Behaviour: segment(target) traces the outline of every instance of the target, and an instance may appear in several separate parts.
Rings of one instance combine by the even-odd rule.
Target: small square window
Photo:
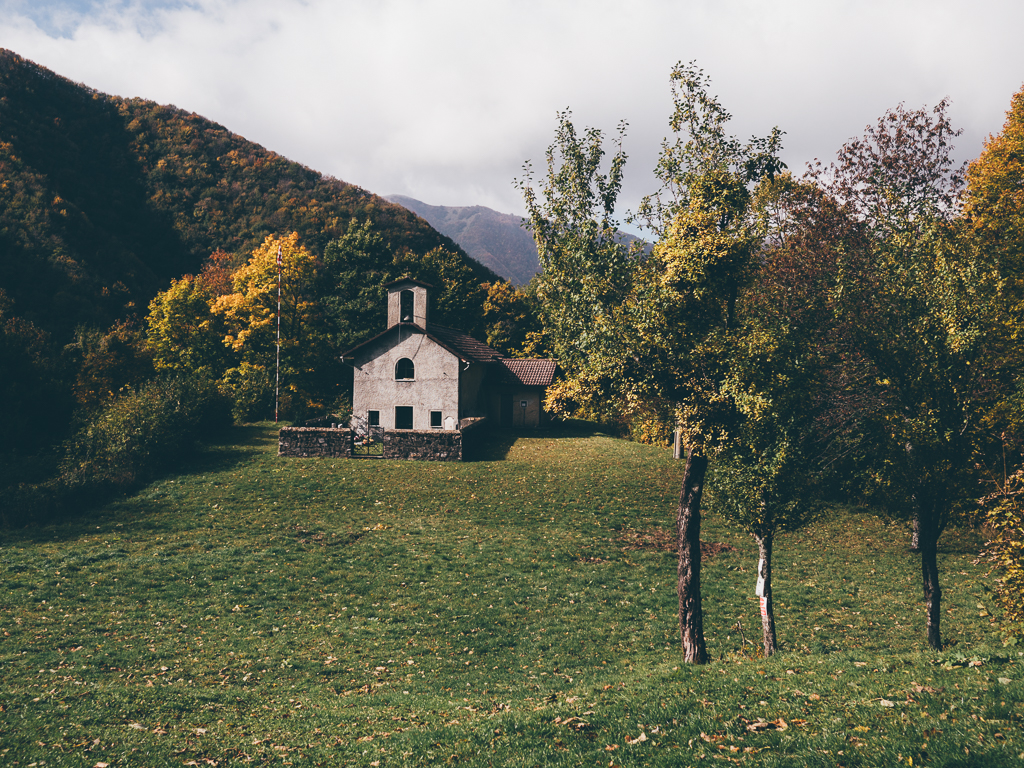
[[[413,408],[409,406],[395,406],[395,429],[401,430],[405,429],[409,430],[413,429]]]
[[[443,427],[442,416],[442,411],[430,411],[430,427],[439,429]]]
[[[368,412],[368,426],[379,426],[380,423],[379,412],[380,411],[372,410]]]

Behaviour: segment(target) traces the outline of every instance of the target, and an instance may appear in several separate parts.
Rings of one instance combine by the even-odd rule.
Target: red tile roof
[[[430,323],[427,326],[427,335],[438,341],[444,346],[455,352],[464,359],[471,362],[491,362],[500,360],[501,356],[496,350],[464,333],[450,328]]]
[[[517,382],[527,386],[548,386],[552,383],[557,365],[557,361],[544,359],[513,359],[505,358],[500,361]]]

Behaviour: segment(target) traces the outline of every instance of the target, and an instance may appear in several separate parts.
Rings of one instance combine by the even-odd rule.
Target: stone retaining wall
[[[392,431],[384,431],[384,459],[395,459],[441,461],[462,461],[462,435],[460,431],[438,430],[410,430]]]
[[[279,455],[294,457],[315,457],[352,458],[352,441],[351,430],[346,428],[282,427],[279,434]]]
[[[485,419],[464,420],[462,431],[440,430],[404,430],[383,432],[383,458],[390,459],[440,461],[462,461],[475,444],[482,438],[484,431],[481,427]],[[315,457],[352,458],[352,430],[345,428],[296,427],[281,427],[279,434],[279,455],[293,457]]]

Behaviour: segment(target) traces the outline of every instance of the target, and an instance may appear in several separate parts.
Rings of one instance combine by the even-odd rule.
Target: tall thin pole
[[[277,309],[277,339],[276,362],[275,403],[275,424],[279,419],[279,398],[280,376],[280,339],[281,317],[281,294],[282,272],[282,252],[280,243],[277,250],[278,286]]]

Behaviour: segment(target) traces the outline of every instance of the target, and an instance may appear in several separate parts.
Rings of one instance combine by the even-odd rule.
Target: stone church
[[[506,358],[492,348],[462,332],[429,322],[430,285],[407,277],[387,284],[387,330],[346,352],[343,357],[354,369],[352,409],[354,428],[378,427],[384,430],[459,430],[486,417],[489,426],[512,428],[539,428],[548,422],[542,406],[546,387],[551,384],[558,366],[554,360]]]

